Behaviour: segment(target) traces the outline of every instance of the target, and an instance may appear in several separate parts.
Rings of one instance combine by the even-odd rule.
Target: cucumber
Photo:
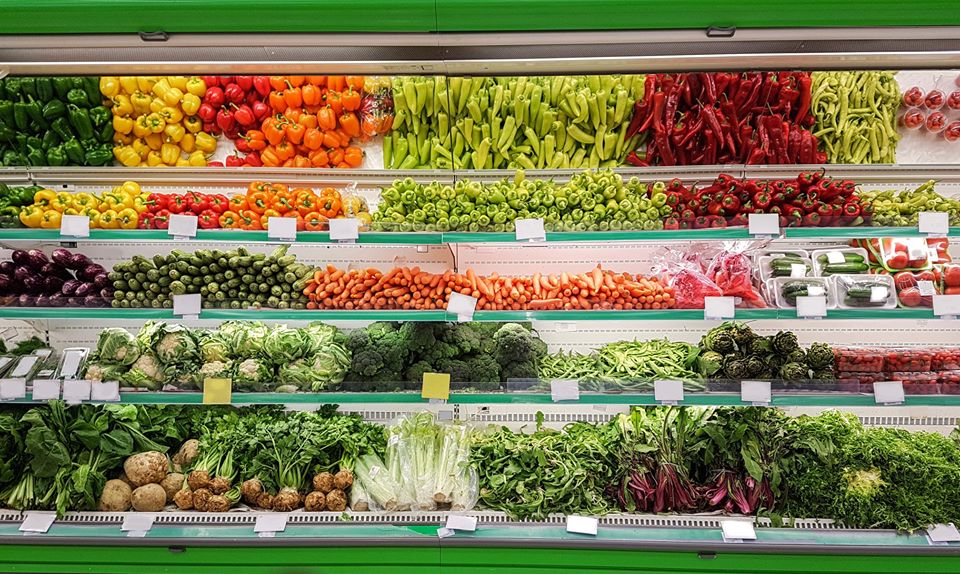
[[[857,274],[866,272],[868,269],[868,265],[862,262],[858,263],[854,262],[847,262],[840,264],[828,264],[822,267],[821,271],[823,275],[842,274]]]
[[[846,252],[840,252],[843,256],[846,263],[864,263],[864,258],[861,254]],[[823,264],[828,263],[828,258],[826,254],[820,254],[817,259],[819,263]]]

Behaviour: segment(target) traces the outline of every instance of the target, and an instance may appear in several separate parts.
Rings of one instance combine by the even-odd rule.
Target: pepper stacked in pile
[[[113,159],[112,142],[114,131],[110,109],[104,106],[100,93],[98,77],[8,77],[0,82],[0,154],[4,166],[48,166],[83,165],[98,166],[110,163]]]
[[[811,78],[808,72],[777,72],[730,74],[722,73],[660,74],[646,76],[643,99],[635,103],[634,116],[626,133],[626,137],[652,130],[645,154],[633,152],[627,156],[627,161],[635,166],[664,165],[709,165],[733,163],[758,164],[802,164],[825,163],[826,155],[817,151],[817,140],[809,130],[815,121],[810,111],[811,95]]]

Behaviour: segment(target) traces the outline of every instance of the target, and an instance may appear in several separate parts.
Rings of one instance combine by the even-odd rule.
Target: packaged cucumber
[[[807,278],[778,277],[770,280],[768,286],[775,298],[776,305],[781,308],[796,308],[796,298],[806,296],[824,296],[827,300],[827,308],[835,308],[833,293],[828,283],[827,279],[815,277]]]
[[[834,282],[837,304],[839,308],[895,308],[897,304],[896,292],[892,276],[886,275],[835,275],[831,277]]]
[[[817,249],[811,254],[814,265],[815,276],[824,277],[839,274],[866,274],[869,269],[866,250],[859,248],[846,248]]]
[[[780,277],[786,277],[801,278],[811,276],[813,271],[812,261],[808,258],[798,256],[791,254],[780,254],[776,255],[766,255],[759,258],[758,264],[761,280],[765,281],[771,278]]]

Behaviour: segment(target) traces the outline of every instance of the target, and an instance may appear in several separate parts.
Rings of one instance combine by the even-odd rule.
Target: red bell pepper
[[[183,195],[171,194],[168,198],[166,209],[160,212],[169,210],[169,213],[178,214],[187,210],[187,200]]]
[[[166,208],[168,203],[168,196],[164,194],[150,193],[147,198],[146,204],[148,205],[148,211],[155,212]]]
[[[171,215],[171,210],[163,209],[154,214],[152,221],[153,228],[158,229],[167,229],[169,226],[169,219]]]
[[[197,218],[198,226],[202,229],[213,229],[219,227],[219,217],[218,213],[211,209],[205,209],[199,213]]]
[[[204,210],[208,209],[210,204],[207,194],[196,192],[188,192],[185,199],[185,203],[188,210],[198,214]]]
[[[149,212],[139,213],[138,225],[138,229],[153,229],[153,214]]]
[[[772,196],[765,192],[758,192],[753,196],[752,201],[756,209],[765,210],[769,208],[772,202]]]
[[[221,214],[229,209],[229,198],[222,194],[209,195],[209,208],[217,214]]]

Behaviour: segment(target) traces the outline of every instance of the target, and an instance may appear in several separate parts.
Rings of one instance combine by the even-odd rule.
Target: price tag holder
[[[902,404],[905,400],[905,395],[902,381],[885,381],[873,383],[875,400],[876,404],[891,405]]]
[[[101,402],[120,402],[119,381],[108,381],[106,382],[93,382],[91,385],[91,391],[90,396],[91,400]]]
[[[22,378],[12,378],[10,379],[4,379],[0,380],[0,400],[11,400],[25,398],[26,394],[26,379]]]
[[[825,295],[810,295],[806,296],[798,296],[796,299],[796,309],[798,318],[803,318],[818,319],[827,316],[827,301]]]
[[[127,537],[145,537],[147,533],[151,530],[157,516],[152,513],[131,512],[126,514],[121,525],[121,531],[127,532]]]
[[[354,242],[359,238],[359,221],[355,218],[337,218],[328,220],[329,230],[329,234],[331,241]]]
[[[87,380],[68,380],[63,382],[63,400],[68,403],[79,403],[91,400],[91,381]]]
[[[200,314],[202,306],[202,300],[200,294],[173,295],[173,314],[179,316],[184,319],[197,319]]]
[[[936,295],[936,289],[933,281],[929,280],[917,280],[917,287],[919,292],[922,297],[931,297]]]
[[[933,314],[938,317],[945,319],[954,319],[960,315],[960,295],[933,295]]]
[[[448,301],[447,312],[453,314],[457,315],[458,322],[468,322],[472,320],[475,312],[478,299],[473,297],[456,292],[451,292]]]
[[[918,222],[919,232],[932,237],[947,237],[949,234],[949,213],[945,212],[920,212]]]
[[[421,396],[425,399],[438,400],[445,401],[449,399],[450,391],[450,373],[423,373]]]
[[[297,222],[296,218],[288,217],[269,217],[267,233],[269,239],[284,241],[296,241],[297,237]]]
[[[515,220],[516,234],[516,240],[520,241],[541,242],[546,241],[546,233],[544,227],[544,219],[536,218],[534,219],[519,219]]]
[[[55,512],[26,512],[24,519],[19,528],[19,532],[32,533],[47,533],[57,517]]]
[[[578,401],[580,397],[579,385],[577,380],[562,379],[558,380],[550,380],[551,400],[555,402],[566,401]]]
[[[704,298],[704,320],[720,320],[733,319],[735,316],[735,309],[736,299],[733,297],[718,297],[710,296]]]
[[[656,380],[654,383],[654,397],[657,402],[666,405],[675,405],[682,401],[684,396],[683,382],[678,380]]]
[[[172,214],[168,221],[168,235],[176,238],[183,239],[196,237],[198,222],[197,216],[192,215]]]
[[[273,533],[285,531],[289,515],[285,513],[268,513],[257,516],[254,527],[254,532],[258,534],[267,533]]]
[[[82,215],[64,215],[61,217],[60,232],[61,237],[84,238],[89,237],[90,231],[90,220],[88,216]]]
[[[449,537],[454,536],[456,532],[452,528],[442,527],[437,530],[437,536],[441,539]]]
[[[748,540],[756,540],[756,535],[753,523],[741,520],[722,520],[721,525],[722,533],[724,542],[731,543],[741,543]]]
[[[569,533],[583,534],[587,535],[596,536],[598,531],[598,519],[593,517],[580,516],[574,515],[568,515],[566,518],[566,531]]]
[[[36,401],[59,400],[61,391],[61,384],[59,380],[51,379],[37,379],[32,382],[32,399]]]
[[[749,234],[758,237],[776,237],[780,235],[780,222],[779,215],[775,213],[769,214],[754,214],[748,214],[748,228]]]
[[[471,532],[476,531],[478,520],[476,516],[454,515],[449,515],[446,521],[445,528],[456,531],[464,531]]]
[[[946,545],[951,542],[960,542],[960,532],[952,522],[947,524],[935,524],[926,529],[928,542],[933,545]]]
[[[232,398],[232,380],[228,378],[206,378],[203,382],[203,404],[231,404]]]
[[[741,400],[754,406],[768,406],[772,403],[771,381],[755,381],[745,380],[741,382]]]

